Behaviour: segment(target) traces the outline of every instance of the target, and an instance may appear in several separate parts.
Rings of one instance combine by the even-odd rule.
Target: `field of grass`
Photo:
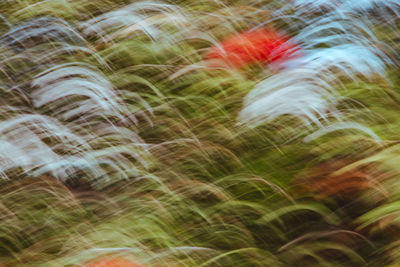
[[[0,266],[139,267],[224,266],[228,267],[285,266],[400,266],[400,5],[397,0],[189,0],[163,1],[102,0],[1,0],[0,8]]]

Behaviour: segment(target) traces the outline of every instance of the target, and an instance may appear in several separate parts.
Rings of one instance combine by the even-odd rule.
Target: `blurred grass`
[[[1,13],[9,23],[16,26],[41,17],[53,17],[67,21],[85,41],[78,45],[64,36],[66,41],[57,42],[57,35],[52,31],[48,40],[29,38],[8,46],[3,38],[1,44],[1,118],[5,121],[16,114],[33,113],[58,118],[51,107],[35,107],[29,94],[34,76],[58,64],[80,62],[93,66],[109,80],[126,107],[126,116],[135,114],[135,120],[126,122],[118,133],[97,137],[90,125],[76,132],[96,136],[89,144],[111,158],[115,157],[113,150],[124,151],[120,170],[106,160],[100,167],[110,180],[106,182],[88,172],[76,173],[63,183],[48,173],[35,175],[35,170],[25,171],[17,167],[8,171],[0,189],[0,266],[80,266],[92,259],[106,255],[119,255],[140,262],[145,266],[388,266],[399,261],[398,241],[400,233],[398,215],[400,206],[398,133],[400,129],[398,69],[389,66],[389,83],[379,78],[357,82],[344,80],[338,91],[343,98],[338,104],[346,119],[359,122],[373,130],[382,141],[378,142],[358,129],[345,129],[331,132],[308,142],[303,139],[319,128],[314,125],[305,128],[299,119],[286,115],[255,127],[239,125],[237,119],[245,97],[257,83],[273,74],[262,66],[255,65],[243,70],[211,69],[201,66],[182,71],[187,66],[201,62],[203,53],[214,43],[231,34],[265,22],[269,13],[267,5],[278,7],[283,4],[278,1],[170,1],[171,6],[158,2],[145,2],[149,7],[135,9],[135,15],[142,15],[137,31],[122,23],[109,33],[84,35],[83,22],[139,2],[133,1],[1,1]],[[396,33],[382,27],[375,30],[378,37],[388,43],[396,43]],[[93,119],[93,125],[107,119],[118,125],[119,120],[112,115]],[[70,129],[78,128],[81,124],[70,119],[62,122]],[[284,29],[287,22],[282,19],[270,24]],[[11,28],[2,22],[0,32],[5,35]],[[154,26],[155,35],[146,32],[142,26]],[[174,24],[179,12],[187,21]],[[69,50],[68,42],[86,49]],[[46,54],[58,48],[64,51],[55,56]],[[144,165],[131,155],[143,156]],[[133,134],[144,141],[137,146]],[[160,10],[151,6],[156,3],[160,3]]]

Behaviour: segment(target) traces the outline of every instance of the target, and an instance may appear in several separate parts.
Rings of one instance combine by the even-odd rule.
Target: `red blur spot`
[[[291,41],[289,37],[276,31],[263,29],[264,30],[257,30],[240,33],[223,40],[217,45],[210,48],[204,58],[209,66],[214,67],[220,66],[223,63],[233,67],[240,68],[253,63],[263,63],[268,64],[275,63],[280,64],[294,57],[296,52],[299,51],[299,47]]]
[[[106,258],[101,260],[89,261],[91,262],[85,264],[84,267],[145,267],[141,265],[133,262],[129,260],[121,258]]]

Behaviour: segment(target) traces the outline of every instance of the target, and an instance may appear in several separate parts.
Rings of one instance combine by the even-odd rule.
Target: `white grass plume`
[[[45,106],[52,111],[55,116],[59,116],[64,120],[69,120],[73,118],[84,121],[89,119],[93,116],[101,116],[107,119],[107,116],[121,116],[121,111],[124,104],[118,98],[112,87],[111,83],[102,75],[94,69],[86,64],[66,63],[50,68],[44,72],[36,76],[32,83],[33,88],[37,88],[31,95],[33,101],[34,107],[39,108]],[[72,101],[68,98],[77,96],[81,96],[85,99]]]
[[[239,115],[239,122],[255,125],[273,120],[284,114],[292,115],[302,120],[305,126],[315,125],[322,128],[328,125],[332,119],[340,122],[343,118],[335,106],[340,97],[336,92],[337,87],[342,87],[344,81],[361,81],[365,79],[380,77],[386,80],[386,67],[393,63],[380,48],[384,46],[372,33],[370,22],[352,16],[336,10],[311,19],[296,18],[296,23],[304,23],[302,29],[294,36],[294,40],[301,45],[301,57],[286,62],[284,70],[260,82],[245,99],[243,108]],[[332,3],[329,1],[320,1],[313,4]]]
[[[0,43],[6,50],[2,66],[12,65],[12,61],[33,57],[20,75],[21,70],[10,68],[10,75],[18,75],[18,79],[10,86],[10,90],[5,92],[12,102],[30,104],[25,107],[9,105],[10,114],[4,113],[1,121],[0,156],[0,175],[6,179],[23,176],[38,176],[46,174],[62,181],[81,178],[89,181],[98,186],[114,182],[119,179],[127,179],[140,174],[149,166],[149,154],[147,146],[137,133],[137,125],[136,113],[150,121],[151,107],[133,91],[128,94],[136,96],[127,106],[121,97],[126,94],[114,86],[100,70],[91,64],[69,60],[58,55],[78,53],[92,54],[94,59],[103,67],[104,61],[87,46],[87,42],[75,28],[61,19],[45,17],[28,21],[12,28],[0,39]],[[24,101],[17,100],[24,97]],[[19,89],[22,93],[16,94]],[[136,99],[138,104],[134,107]]]
[[[28,47],[36,45],[41,42],[43,43],[50,42],[64,42],[72,44],[81,44],[85,43],[84,38],[76,31],[74,27],[67,22],[61,19],[50,17],[43,17],[31,20],[20,25],[11,27],[8,33],[7,33],[0,38],[0,44],[10,47],[18,52],[22,51]]]
[[[168,24],[178,26],[179,28],[183,28],[183,24],[186,20],[185,18],[177,6],[156,1],[140,1],[98,16],[82,23],[83,33],[85,36],[96,35],[100,37],[104,43],[107,43],[118,37],[125,37],[135,32],[140,32],[145,34],[152,39],[155,40],[162,38],[167,40],[170,33],[164,32],[159,26],[163,24]]]

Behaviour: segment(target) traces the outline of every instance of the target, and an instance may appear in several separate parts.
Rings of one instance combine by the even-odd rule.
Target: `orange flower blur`
[[[98,260],[96,261],[92,261],[84,265],[84,267],[143,267],[142,265],[138,264],[126,259],[120,258],[106,258],[104,259]]]
[[[272,30],[262,29],[264,30],[257,30],[240,33],[221,41],[218,46],[213,46],[206,54],[204,58],[207,62],[208,66],[219,66],[221,62],[222,62],[236,68],[240,68],[248,65],[252,63],[264,63],[268,64],[285,62],[294,56],[294,53],[298,51],[299,47],[290,40],[290,38],[283,34]]]

